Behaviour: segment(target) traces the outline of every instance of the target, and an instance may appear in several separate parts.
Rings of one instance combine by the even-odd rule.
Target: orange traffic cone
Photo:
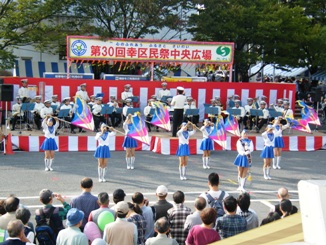
[[[13,149],[12,151],[12,147],[11,134],[8,134],[6,141],[5,150],[6,150],[5,153],[8,154],[14,154]]]

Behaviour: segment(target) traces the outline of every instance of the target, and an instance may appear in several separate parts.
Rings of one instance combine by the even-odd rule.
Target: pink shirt
[[[217,231],[211,228],[212,229],[202,227],[201,225],[195,225],[195,226],[191,228],[189,232],[186,240],[186,244],[193,245],[199,245],[208,244],[213,242],[218,241],[221,239]]]

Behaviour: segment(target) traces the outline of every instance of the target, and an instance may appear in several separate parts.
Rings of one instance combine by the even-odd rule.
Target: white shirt
[[[51,104],[51,106],[57,106],[56,110],[57,108],[58,110],[61,104],[59,101],[55,102],[52,101]]]
[[[150,110],[154,107],[148,105],[144,108],[144,112],[143,110],[145,116],[148,116],[150,114]]]
[[[41,113],[41,109],[45,107],[43,103],[40,102],[40,103],[35,102],[34,104],[35,104],[34,108],[32,112],[37,112],[39,115]]]
[[[122,112],[125,117],[127,116],[127,112],[129,108],[133,108],[130,106],[125,105],[123,108]]]
[[[18,94],[20,98],[25,98],[23,97],[29,98],[29,92],[28,87],[20,87],[18,91]]]
[[[64,104],[60,107],[60,110],[65,110],[69,109],[69,116],[71,116],[73,112],[73,109],[71,105],[69,103],[68,105]]]
[[[125,100],[130,97],[133,97],[133,93],[130,91],[126,92],[128,91],[125,91],[121,93],[121,99],[124,100]]]
[[[239,139],[236,144],[237,150],[239,155],[243,155],[243,156],[249,153],[253,152],[254,148],[253,143],[250,139],[250,142],[249,147],[245,142],[245,146],[242,145],[241,139]]]
[[[207,194],[210,194],[214,199],[218,199],[220,196],[222,192],[221,190],[216,191],[210,190],[206,192],[208,193]],[[203,193],[199,196],[205,198],[206,202],[206,207],[210,207],[210,205],[208,203],[208,197],[207,199],[206,193]],[[228,196],[230,195],[225,191],[224,190],[225,194],[223,198],[223,200]]]
[[[114,102],[111,101],[107,103],[110,107],[114,107],[113,112],[116,112],[116,108],[120,108],[119,107],[118,103],[114,101]]]
[[[206,128],[207,128],[206,126],[202,126],[200,129],[200,130],[203,134],[203,137],[204,139],[209,138],[209,134],[211,134],[207,132]],[[207,127],[210,129],[208,131],[211,132],[213,131],[214,127],[215,126],[211,126]]]
[[[266,108],[262,109],[263,115],[264,116],[259,116],[259,118],[268,119],[269,115],[269,113],[268,109],[264,109]]]
[[[179,141],[179,145],[184,144],[189,144],[189,142],[190,136],[194,135],[196,131],[195,129],[191,131],[188,131],[188,136],[186,139],[182,133],[184,128],[185,127],[181,127],[181,128],[177,133],[177,134]]]
[[[104,141],[102,137],[101,138],[102,132],[98,132],[95,137],[95,141],[96,140],[98,141],[98,145],[101,146],[109,146],[109,140],[110,136],[112,136],[116,135],[116,132],[115,131],[109,132],[108,135]]]
[[[99,116],[101,113],[103,105],[101,104],[94,104],[92,108],[92,114],[96,116]]]
[[[24,116],[24,112],[20,110],[22,109],[21,108],[22,104],[19,104],[17,103],[13,105],[12,108],[12,115],[15,116]]]
[[[240,115],[237,115],[237,119],[239,119],[241,117],[242,119],[245,115],[245,113],[246,113],[244,108],[240,106],[238,107],[234,107],[231,109],[240,109]]]
[[[172,99],[171,104],[174,108],[175,109],[184,109],[184,105],[186,101],[186,96],[182,95],[179,94],[179,95],[174,96]]]
[[[166,89],[165,90],[161,89],[162,90],[159,90],[157,97],[158,100],[161,100],[163,96],[171,96],[171,94],[170,90]]]
[[[80,90],[76,92],[76,96],[78,96],[83,99],[83,100],[87,102],[88,101],[90,100],[88,94],[86,90],[84,91]]]
[[[46,122],[47,120],[48,119],[44,119],[42,122],[43,131],[45,134],[43,135],[47,138],[53,138],[54,140],[55,136],[55,132],[56,130],[59,126],[59,122],[56,122],[54,126],[53,125],[54,129],[52,133],[50,133],[49,129],[48,131],[48,126]]]
[[[264,141],[264,146],[268,146],[266,147],[270,146],[273,146],[273,144],[274,146],[273,141],[271,141],[267,135],[267,131],[266,131],[262,133],[262,137]],[[275,135],[274,136],[275,138]]]
[[[53,108],[51,107],[43,107],[40,112],[40,113],[41,118],[44,118],[48,115],[53,115]]]
[[[250,111],[252,108],[253,110],[252,105],[247,105],[249,104],[245,105],[244,110],[245,108],[245,113],[249,113],[250,115]]]
[[[285,118],[289,117],[293,117],[293,110],[291,109],[284,109],[283,113],[283,117]]]

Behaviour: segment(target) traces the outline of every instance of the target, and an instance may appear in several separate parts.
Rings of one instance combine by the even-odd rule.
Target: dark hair
[[[142,204],[144,202],[144,198],[143,194],[139,192],[135,192],[132,197],[132,201],[137,204]]]
[[[206,199],[202,197],[197,197],[195,200],[194,206],[195,206],[197,210],[202,211],[206,206]]]
[[[200,214],[201,219],[204,224],[207,225],[213,224],[216,220],[217,216],[217,213],[215,209],[213,208],[205,208]]]
[[[4,207],[7,213],[8,212],[13,212],[17,210],[18,209],[20,200],[16,197],[10,196],[12,197],[7,198],[5,201]]]
[[[126,218],[126,217],[128,213],[124,213],[116,212],[116,217],[121,218]]]
[[[2,215],[6,213],[5,206],[4,208],[5,202],[5,200],[3,199],[1,200],[0,201],[0,215]]]
[[[284,212],[285,212],[284,218],[285,217],[291,215],[292,209],[292,202],[288,199],[283,199],[280,204],[280,210]]]
[[[173,199],[176,204],[179,204],[184,202],[185,196],[183,192],[181,191],[176,191],[173,195]]]
[[[212,173],[208,176],[208,180],[211,186],[218,186],[219,184],[219,176],[218,174],[213,172],[214,173]]]
[[[136,204],[134,204],[130,202],[128,202],[129,209],[133,210],[135,213],[142,215],[142,209]]]
[[[30,219],[31,215],[31,211],[30,213],[29,209],[25,208],[20,208],[16,210],[16,219],[17,219],[21,220],[23,224],[27,224]]]
[[[82,179],[81,182],[81,187],[85,189],[88,189],[93,187],[93,182],[91,178],[86,177]]]
[[[237,200],[232,196],[227,196],[223,201],[225,209],[229,212],[235,212],[237,208]]]
[[[270,212],[267,217],[262,220],[261,225],[264,225],[279,219],[282,217],[276,212]]]
[[[14,219],[16,220],[11,220],[8,224],[7,228],[9,236],[10,237],[19,237],[20,233],[24,230],[24,225],[21,220],[20,220]]]
[[[250,204],[250,195],[247,193],[244,193],[240,194],[237,200],[238,205],[243,212],[247,212],[249,208]]]
[[[170,227],[170,225],[166,217],[162,217],[160,218],[156,221],[154,225],[154,229],[159,233],[164,233],[168,231]]]
[[[107,192],[102,192],[98,194],[98,200],[100,203],[100,204],[104,205],[102,204],[107,204],[109,201],[109,196]]]

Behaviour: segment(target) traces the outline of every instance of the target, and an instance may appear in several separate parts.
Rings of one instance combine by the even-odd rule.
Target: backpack
[[[219,197],[220,198],[214,198],[208,193],[206,193],[206,196],[208,200],[208,204],[213,208],[215,209],[217,213],[217,217],[222,217],[225,213],[222,202],[226,192],[222,191]]]
[[[38,242],[38,244],[43,245],[55,245],[56,243],[56,235],[55,230],[51,227],[53,227],[51,217],[55,209],[55,207],[51,207],[46,215],[43,210],[44,209],[40,209],[40,215],[41,219],[40,220],[36,226],[35,231],[36,234],[35,237]]]

